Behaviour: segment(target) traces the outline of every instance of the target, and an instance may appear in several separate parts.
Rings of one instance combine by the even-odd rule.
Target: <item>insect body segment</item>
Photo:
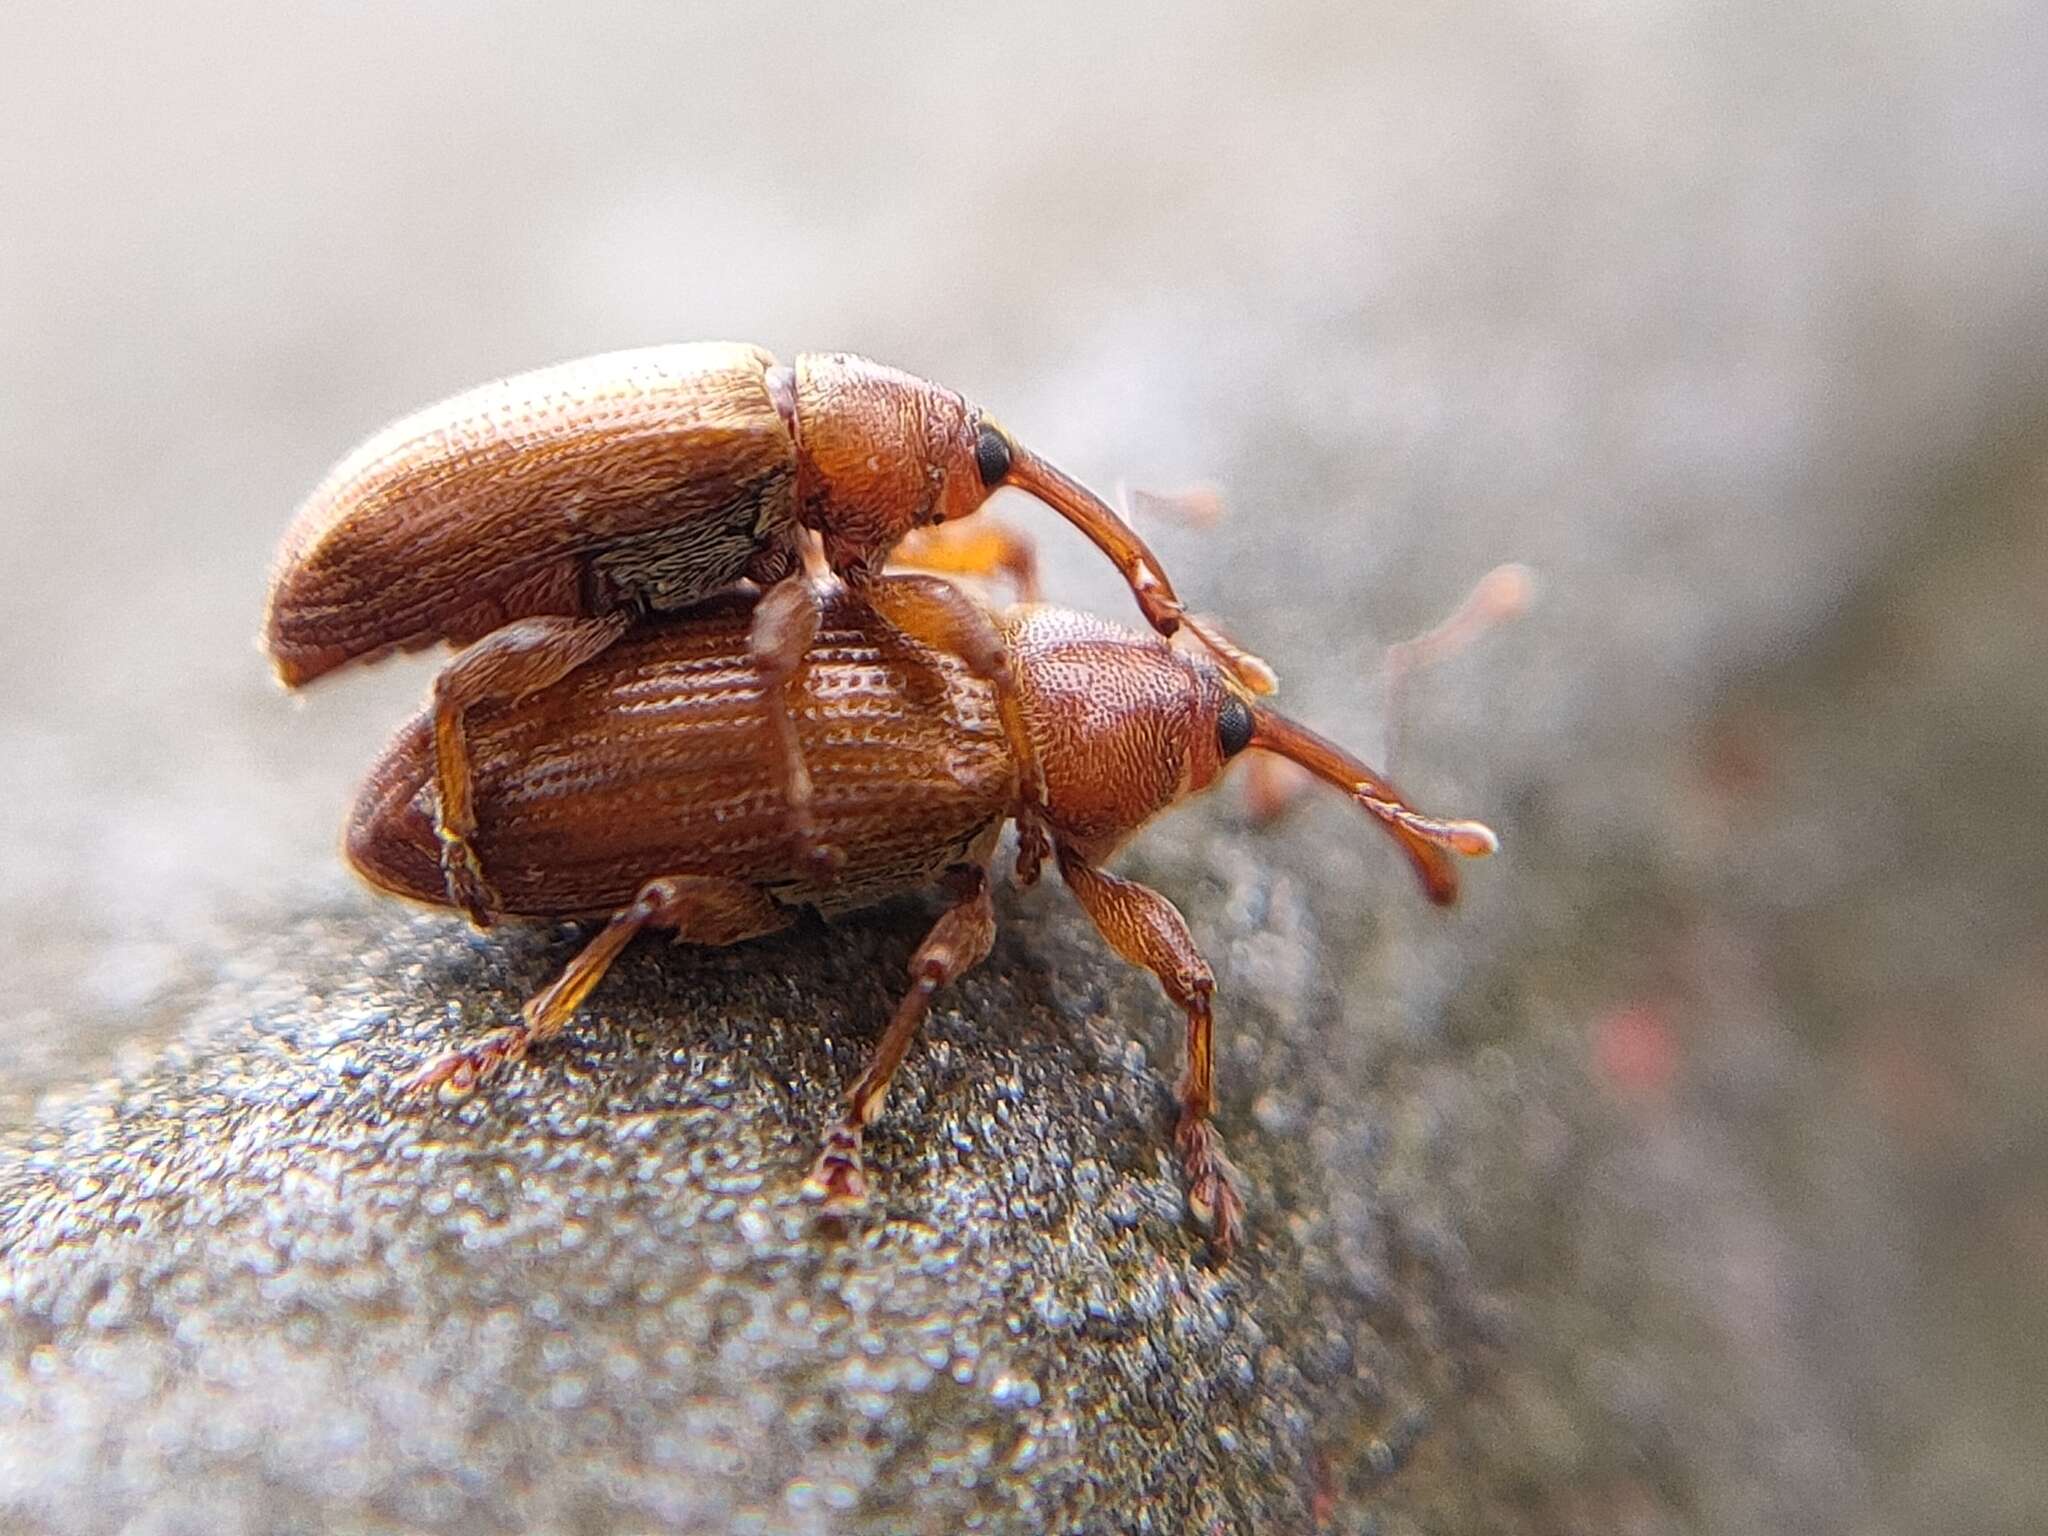
[[[517,376],[429,407],[378,434],[338,466],[303,508],[283,541],[264,632],[281,680],[297,687],[351,661],[440,642],[478,646],[455,661],[436,690],[438,833],[449,900],[483,924],[501,905],[470,825],[468,711],[556,686],[644,616],[677,611],[744,580],[780,593],[752,640],[752,665],[767,680],[761,750],[778,754],[786,802],[784,836],[793,864],[829,874],[840,853],[819,831],[783,697],[819,619],[801,568],[800,530],[816,533],[827,561],[884,618],[918,640],[953,646],[996,691],[1028,789],[1038,781],[1013,682],[990,627],[931,589],[881,586],[880,568],[906,534],[970,514],[1000,485],[1025,488],[1074,523],[1118,566],[1149,622],[1164,635],[1187,626],[1252,688],[1270,690],[1271,672],[1204,620],[1188,615],[1146,545],[1102,500],[1030,452],[960,396],[926,380],[845,353],[803,354],[786,367],[757,346],[697,342],[609,354]]]
[[[993,933],[989,867],[1005,821],[1034,826],[1084,910],[1116,951],[1150,970],[1186,1016],[1188,1049],[1175,1137],[1195,1210],[1226,1249],[1237,1235],[1242,1207],[1214,1123],[1212,976],[1181,916],[1163,896],[1100,867],[1158,811],[1206,788],[1247,747],[1283,752],[1346,792],[1396,836],[1438,901],[1456,894],[1451,855],[1492,851],[1485,827],[1423,816],[1363,763],[1265,708],[1212,663],[1085,615],[1042,605],[1020,605],[990,624],[1000,641],[1016,704],[951,648],[917,644],[850,590],[822,598],[806,664],[777,685],[764,685],[750,644],[760,604],[738,595],[669,621],[638,626],[551,689],[480,703],[470,714],[472,845],[493,874],[498,915],[610,918],[609,924],[513,1024],[426,1065],[411,1085],[465,1092],[558,1031],[635,933],[665,927],[689,942],[723,945],[775,930],[803,905],[833,914],[938,883],[954,898],[912,960],[910,988],[812,1172],[812,1192],[841,1204],[864,1193],[860,1142],[937,991],[986,955]],[[350,860],[370,882],[413,899],[446,904],[436,789],[436,721],[420,718],[391,745],[363,789],[346,838]],[[812,815],[844,857],[831,869],[791,866],[784,843],[785,786],[764,770],[758,743],[778,688],[807,776]],[[1042,771],[1042,793],[1032,789],[1012,744],[1021,731]]]

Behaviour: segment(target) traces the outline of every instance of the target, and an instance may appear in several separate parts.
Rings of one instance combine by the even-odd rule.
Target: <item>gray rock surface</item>
[[[1306,1508],[1313,1423],[1362,1397],[1351,1321],[1310,1308],[1287,1228],[1228,1270],[1206,1263],[1161,1133],[1172,1106],[1147,1054],[1108,1013],[1130,993],[1071,923],[1011,934],[984,975],[959,988],[870,1150],[881,1207],[844,1233],[818,1230],[797,1192],[838,1083],[851,1079],[915,939],[916,916],[712,954],[640,954],[567,1044],[458,1110],[389,1100],[390,1082],[452,1033],[501,1015],[565,947],[544,937],[468,943],[444,921],[337,909],[244,952],[174,1047],[147,1067],[51,1107],[40,1130],[8,1144],[0,1186],[8,1344],[0,1391],[14,1421],[0,1457],[10,1507],[67,1528],[277,1529],[318,1512],[327,1527],[620,1527],[763,1531],[1286,1527]]]
[[[124,19],[31,4],[0,17],[0,57],[36,61],[0,98],[0,569],[0,936],[11,968],[0,1012],[0,1520],[48,1530],[726,1525],[781,1530],[1127,1527],[1364,1531],[2025,1530],[2042,1526],[2043,1061],[2043,474],[2048,458],[2048,57],[2028,10],[1907,3],[1849,12],[1758,3],[1716,8],[1055,7],[968,26],[952,7],[804,17],[615,7],[312,17],[272,6]],[[1378,659],[1502,558],[1539,567],[1544,606],[1417,688],[1396,771],[1425,804],[1494,821],[1506,845],[1455,915],[1426,911],[1377,835],[1327,801],[1254,833],[1224,796],[1162,822],[1122,864],[1180,902],[1219,969],[1225,1130],[1252,1183],[1254,1241],[1225,1271],[1204,1264],[1162,1149],[1178,1026],[1150,983],[1107,955],[1057,887],[1002,898],[997,952],[939,1012],[876,1144],[883,1216],[830,1241],[796,1226],[789,1200],[830,1100],[869,1046],[927,910],[917,906],[716,956],[636,949],[572,1039],[490,1102],[431,1116],[391,1111],[375,1089],[426,1045],[501,1015],[569,952],[558,933],[483,940],[352,891],[332,850],[354,777],[424,686],[424,664],[390,664],[286,706],[249,647],[276,532],[330,459],[390,414],[497,372],[608,346],[714,335],[867,351],[963,388],[1084,479],[1219,483],[1237,514],[1218,530],[1150,529],[1179,584],[1280,666],[1294,712],[1374,756]],[[1062,600],[1129,613],[1099,559],[1051,529],[1047,581]]]

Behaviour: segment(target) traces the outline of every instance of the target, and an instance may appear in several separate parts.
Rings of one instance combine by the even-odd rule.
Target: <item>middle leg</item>
[[[962,866],[948,878],[957,900],[938,920],[911,959],[912,987],[901,1002],[868,1067],[849,1091],[844,1118],[832,1128],[805,1184],[806,1197],[823,1200],[829,1207],[857,1206],[865,1200],[866,1187],[860,1151],[864,1129],[879,1113],[892,1078],[929,1011],[936,992],[985,958],[993,944],[995,925],[987,870],[977,866]]]
[[[1005,642],[985,609],[947,581],[929,576],[895,574],[863,579],[854,587],[860,597],[882,618],[921,644],[959,657],[974,675],[992,684],[1007,741],[1017,766],[1020,807],[1015,817],[1023,853],[1019,868],[1029,867],[1032,879],[1048,842],[1041,815],[1048,796],[1043,771],[1023,710],[1020,692]]]

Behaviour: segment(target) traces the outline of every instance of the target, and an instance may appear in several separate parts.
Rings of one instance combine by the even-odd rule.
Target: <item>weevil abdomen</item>
[[[266,640],[281,678],[298,686],[354,658],[446,639],[465,644],[520,616],[676,608],[730,585],[791,544],[797,493],[794,442],[766,379],[775,359],[760,347],[696,342],[597,356],[513,376],[418,411],[374,436],[338,465],[302,508],[283,542],[266,620]]]
[[[477,847],[491,868],[504,915],[568,917],[607,914],[628,904],[651,871],[727,877],[759,887],[779,901],[836,913],[919,887],[990,846],[1017,797],[1016,771],[991,689],[951,656],[903,643],[878,643],[873,622],[855,628],[856,599],[834,597],[790,699],[821,825],[846,852],[846,863],[829,881],[801,877],[790,869],[784,808],[770,761],[762,691],[746,647],[751,604],[741,597],[716,601],[680,620],[637,628],[594,665],[519,703],[475,708],[468,726],[478,809]],[[348,856],[365,879],[397,894],[438,904],[446,900],[434,823],[431,722],[422,717],[393,741],[364,786],[347,834]]]

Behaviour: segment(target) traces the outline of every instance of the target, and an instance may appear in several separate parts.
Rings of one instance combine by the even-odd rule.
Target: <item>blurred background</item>
[[[1541,572],[1542,606],[1417,685],[1398,772],[1425,805],[1494,821],[1506,844],[1454,926],[1413,940],[1417,985],[1490,989],[1467,1030],[1394,1053],[1436,1135],[1486,1149],[1445,1170],[1444,1225],[1505,1319],[1499,1367],[1446,1414],[1445,1443],[1488,1445],[1485,1475],[1541,1529],[2024,1530],[2048,1522],[2048,1052],[2048,793],[2048,276],[2048,17],[2025,3],[1037,6],[63,6],[18,0],[0,18],[0,737],[0,1116],[150,1047],[251,928],[346,889],[334,842],[356,775],[423,690],[431,659],[396,660],[286,700],[253,644],[276,536],[328,464],[391,415],[500,373],[614,347],[698,337],[864,352],[958,388],[1087,482],[1219,486],[1232,515],[1216,530],[1147,526],[1181,589],[1278,666],[1292,711],[1377,754],[1379,658],[1505,559]],[[1270,835],[1270,855],[1334,929],[1347,902],[1417,903],[1338,806],[1311,806]],[[1040,536],[1052,596],[1132,619],[1127,594],[1083,543],[1021,501],[1005,514]],[[1134,856],[1165,885],[1201,814],[1158,827]]]

